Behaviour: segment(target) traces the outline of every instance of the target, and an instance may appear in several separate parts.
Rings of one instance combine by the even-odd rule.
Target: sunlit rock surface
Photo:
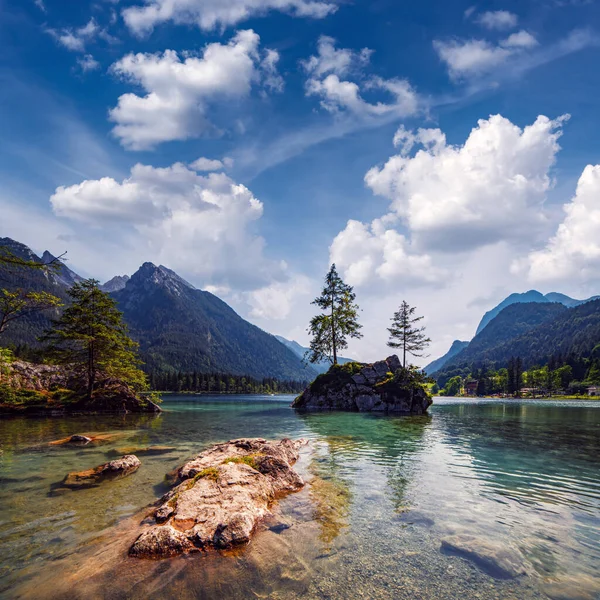
[[[183,466],[178,473],[179,480],[184,480],[161,499],[161,503],[154,513],[155,525],[143,532],[129,550],[131,556],[143,558],[164,558],[191,551],[212,548],[227,548],[243,543],[248,542],[258,522],[268,514],[271,505],[277,497],[300,489],[305,483],[292,467],[299,457],[298,448],[307,442],[284,439],[276,443],[263,439],[240,439],[213,446]]]
[[[62,482],[62,486],[75,489],[94,486],[99,484],[106,480],[112,480],[124,477],[133,473],[141,466],[141,461],[134,455],[127,455],[86,471],[69,473]]]

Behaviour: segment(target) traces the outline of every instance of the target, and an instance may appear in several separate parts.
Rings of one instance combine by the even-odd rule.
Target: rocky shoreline
[[[333,365],[328,372],[318,377],[292,404],[293,408],[307,410],[332,410],[392,413],[402,415],[424,415],[432,403],[432,399],[423,384],[418,381],[417,376],[412,370],[403,369],[397,356],[393,355],[384,360],[369,364],[353,362],[342,365]]]

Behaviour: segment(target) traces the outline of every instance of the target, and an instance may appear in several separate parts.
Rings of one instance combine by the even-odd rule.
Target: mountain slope
[[[507,343],[525,333],[569,310],[560,303],[542,303],[532,302],[530,303],[518,303],[507,306],[470,342],[468,346],[449,360],[443,370],[454,365],[487,360],[497,347]]]
[[[67,302],[66,286],[62,281],[61,270],[56,274],[40,269],[33,269],[0,264],[0,287],[10,290],[23,289],[28,291],[45,292],[52,294],[60,298],[63,302]],[[25,345],[34,347],[39,346],[38,338],[50,325],[51,319],[57,317],[59,313],[57,309],[50,310],[26,316],[11,323],[0,339],[3,346],[14,346]],[[24,260],[36,262],[41,264],[47,262],[35,254],[25,245],[8,238],[0,238],[0,246],[7,248],[13,255]],[[72,275],[77,275],[69,270]]]
[[[100,286],[100,289],[105,292],[110,293],[116,292],[124,288],[128,280],[130,279],[128,275],[121,276],[116,276],[111,279]]]
[[[581,300],[574,299],[562,293],[553,292],[543,295],[534,289],[524,293],[513,293],[492,309],[485,314],[480,322],[476,332],[477,335],[486,327],[488,323],[504,309],[508,306],[519,303],[559,303],[570,308],[598,299],[600,297],[596,296],[587,299]]]
[[[167,268],[146,262],[131,278],[122,289],[113,294],[123,312],[133,338],[140,342],[140,349],[149,369],[159,369],[170,368],[183,371],[222,372],[240,375],[249,375],[257,378],[272,377],[283,379],[308,380],[314,378],[316,371],[302,365],[297,355],[271,335],[244,320],[224,302],[209,292],[198,290]]]
[[[304,358],[305,354],[309,349],[300,345],[298,342],[288,340],[281,336],[276,335],[276,339],[293,351],[296,355],[302,359]],[[321,374],[327,372],[332,364],[328,361],[324,360],[324,361],[310,365],[317,373]],[[353,359],[338,357],[338,364],[345,364],[349,362],[353,362]]]
[[[74,284],[83,281],[84,279],[66,266],[64,262],[59,259],[46,250],[41,257],[41,262],[48,264],[53,264],[58,267],[53,272],[53,276],[56,281],[67,288],[69,288]]]
[[[423,370],[429,375],[433,374],[442,368],[455,356],[469,345],[468,341],[455,340],[452,344],[451,347],[447,353],[441,357],[429,363]]]
[[[506,362],[512,356],[522,356],[525,368],[537,364],[545,364],[551,356],[566,356],[572,354],[576,356],[589,356],[592,351],[600,342],[600,300],[591,300],[560,312],[553,319],[544,321],[539,325],[502,344],[488,351],[486,358],[491,361]]]

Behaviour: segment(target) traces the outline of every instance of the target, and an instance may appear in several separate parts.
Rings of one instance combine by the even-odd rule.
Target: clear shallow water
[[[570,575],[585,581],[598,577],[600,566],[600,403],[437,399],[428,417],[401,418],[347,413],[297,414],[288,407],[292,398],[170,396],[164,403],[165,412],[159,416],[93,417],[54,419],[1,419],[0,423],[0,598],[70,597],[75,598],[221,598],[225,597],[322,598],[545,598],[545,581]],[[231,556],[197,556],[156,563],[126,558],[127,540],[134,536],[140,510],[165,492],[164,474],[207,446],[233,437],[307,437],[311,442],[297,466],[309,484],[303,491],[285,498],[248,548]],[[527,574],[514,580],[497,579],[465,559],[440,550],[442,537],[465,532],[519,550]],[[68,491],[53,488],[69,471],[86,469],[107,461],[118,451],[154,445],[174,446],[175,452],[156,456],[141,456],[142,466],[133,476],[89,490]],[[75,433],[114,433],[114,437],[100,445],[79,448],[51,446],[47,443]]]

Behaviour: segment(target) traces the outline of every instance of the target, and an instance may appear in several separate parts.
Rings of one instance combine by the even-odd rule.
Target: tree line
[[[572,355],[567,356],[557,355],[551,356],[547,364],[523,368],[523,360],[519,357],[510,357],[506,367],[496,369],[489,366],[477,366],[459,369],[459,373],[449,377],[441,389],[436,384],[436,390],[442,395],[455,396],[464,393],[464,387],[469,381],[478,383],[475,394],[479,396],[497,395],[518,396],[525,394],[533,396],[570,395],[584,395],[590,386],[600,385],[600,345],[599,343],[588,357]]]
[[[157,371],[151,370],[148,374],[150,388],[157,391],[203,393],[256,394],[289,394],[300,393],[307,385],[307,381],[284,380],[284,381],[273,378],[256,379],[248,376],[232,375],[220,373],[211,373],[171,371]]]

